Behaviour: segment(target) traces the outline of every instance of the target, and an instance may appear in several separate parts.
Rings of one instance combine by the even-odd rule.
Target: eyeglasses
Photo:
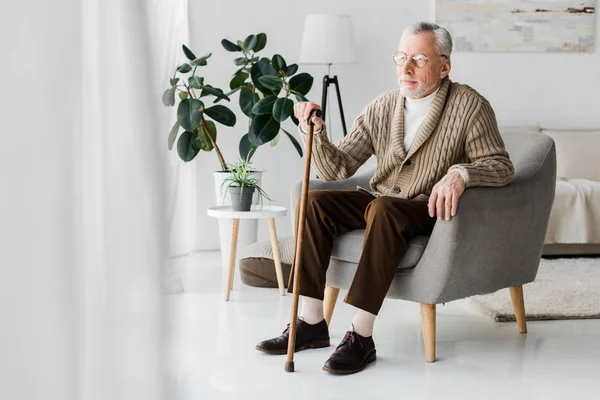
[[[418,53],[410,57],[414,65],[420,68],[424,67],[427,63],[428,57],[423,54]],[[403,52],[399,51],[393,54],[393,59],[396,65],[403,67],[409,58],[407,54]],[[449,58],[447,56],[442,54],[441,57]]]

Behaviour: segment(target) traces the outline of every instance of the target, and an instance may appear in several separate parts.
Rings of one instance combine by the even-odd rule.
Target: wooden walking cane
[[[294,355],[296,335],[296,324],[298,311],[299,293],[299,269],[302,258],[303,235],[304,231],[308,189],[310,174],[314,125],[311,118],[316,115],[318,118],[322,114],[320,110],[313,110],[308,119],[309,130],[306,143],[306,152],[302,187],[299,212],[296,229],[296,239],[294,268],[293,291],[293,298],[289,334],[287,356],[285,367],[285,372],[294,372]]]

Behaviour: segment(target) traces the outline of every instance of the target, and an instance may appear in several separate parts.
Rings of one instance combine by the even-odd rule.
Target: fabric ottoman
[[[239,264],[241,278],[243,283],[249,286],[258,287],[276,288],[278,287],[272,248],[270,240],[257,242],[246,247],[241,253]],[[294,240],[292,236],[278,238],[284,285],[287,286],[294,255]]]

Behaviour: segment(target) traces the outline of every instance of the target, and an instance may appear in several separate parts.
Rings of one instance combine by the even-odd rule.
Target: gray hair
[[[409,27],[405,29],[404,33],[417,34],[423,32],[432,32],[435,34],[437,43],[438,51],[442,54],[450,57],[452,51],[453,43],[450,33],[444,28],[434,23],[422,21],[416,23]]]

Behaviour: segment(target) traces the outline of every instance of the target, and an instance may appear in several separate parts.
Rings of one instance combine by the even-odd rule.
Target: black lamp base
[[[330,79],[329,75],[325,75],[323,79],[323,87],[321,107],[322,109],[322,117],[324,121],[326,114],[327,100],[328,88],[330,84],[334,84],[336,89],[337,96],[340,113],[343,130],[343,135],[346,136],[347,132],[345,121],[344,113],[343,109],[338,80],[337,75]]]

